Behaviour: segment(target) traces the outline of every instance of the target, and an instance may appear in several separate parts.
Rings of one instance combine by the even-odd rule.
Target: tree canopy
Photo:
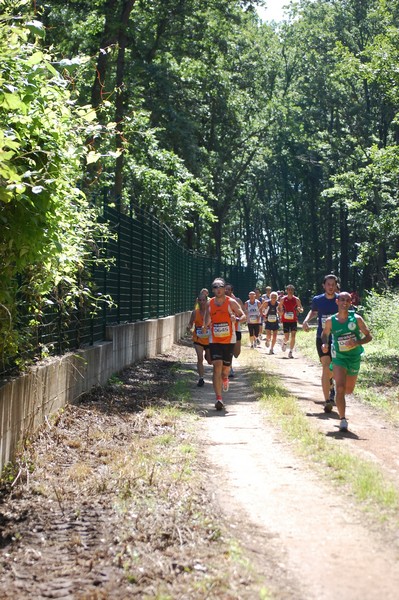
[[[32,289],[44,291],[83,266],[96,234],[96,199],[107,189],[109,199],[122,211],[141,206],[168,225],[192,250],[256,268],[260,280],[279,289],[290,281],[307,297],[318,288],[323,274],[333,271],[341,277],[343,287],[360,289],[398,284],[399,273],[398,149],[399,131],[399,0],[302,0],[291,2],[288,18],[280,24],[261,23],[255,10],[261,0],[94,0],[88,3],[77,0],[8,0],[0,20],[0,178],[1,262],[2,306],[9,307],[9,299],[16,292],[14,275],[22,276]]]

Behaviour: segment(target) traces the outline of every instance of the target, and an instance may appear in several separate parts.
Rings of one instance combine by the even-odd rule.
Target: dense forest
[[[396,286],[399,274],[399,112],[399,0],[303,0],[291,2],[284,23],[262,23],[255,9],[263,0],[3,0],[0,18],[0,245],[2,305],[17,292],[9,284],[22,274],[33,296],[60,282],[73,286],[73,273],[85,266],[96,236],[106,234],[95,219],[104,197],[122,211],[142,206],[167,225],[192,250],[239,264],[246,264],[258,271],[260,281],[281,289],[290,280],[305,297],[319,289],[322,275],[332,270],[340,276],[343,288],[376,289]]]

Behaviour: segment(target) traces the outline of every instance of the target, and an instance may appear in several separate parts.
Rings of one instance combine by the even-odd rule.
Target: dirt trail
[[[215,495],[233,527],[239,531],[244,545],[250,551],[255,551],[256,568],[271,578],[271,587],[278,597],[295,599],[356,600],[397,599],[399,586],[399,547],[398,532],[387,532],[367,522],[367,518],[349,498],[340,494],[294,453],[278,431],[268,425],[265,414],[253,397],[242,368],[235,366],[236,376],[225,396],[227,413],[217,413],[213,407],[214,398],[211,383],[211,369],[207,370],[205,387],[194,391],[195,401],[206,416],[201,422],[201,429]],[[271,357],[263,349],[255,351],[265,355],[265,365],[281,374],[284,383],[300,401],[304,411],[325,434],[383,466],[393,478],[398,479],[398,431],[384,422],[372,411],[351,398],[348,410],[352,432],[346,435],[338,433],[338,415],[325,416],[320,395],[319,367],[300,357],[293,360],[285,359],[280,350]]]
[[[320,376],[321,372],[319,365],[296,353],[294,361],[286,358],[286,354],[278,351],[276,355],[271,357],[266,354],[266,348],[256,350],[265,356],[265,363],[282,376],[285,387],[299,400],[303,410],[312,421],[315,426],[326,435],[347,447],[361,456],[376,463],[399,485],[399,429],[382,418],[380,414],[373,408],[360,402],[353,396],[347,397],[347,416],[350,428],[349,433],[341,434],[338,429],[339,418],[335,408],[332,414],[326,415],[323,409],[324,401],[321,391]]]

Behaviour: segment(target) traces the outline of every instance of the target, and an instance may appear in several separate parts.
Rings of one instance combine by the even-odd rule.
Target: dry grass
[[[67,407],[40,435],[19,459],[19,481],[13,486],[3,480],[3,502],[0,513],[3,530],[0,540],[0,560],[5,568],[0,583],[0,597],[23,600],[65,588],[75,598],[118,600],[137,597],[164,600],[178,598],[239,600],[267,597],[267,592],[258,584],[249,564],[240,554],[210,497],[194,432],[197,417],[191,410],[183,373],[174,357],[139,364],[116,377],[107,388],[97,389],[81,399],[79,405]],[[34,561],[29,548],[38,553]],[[24,578],[20,579],[17,574],[23,570]]]

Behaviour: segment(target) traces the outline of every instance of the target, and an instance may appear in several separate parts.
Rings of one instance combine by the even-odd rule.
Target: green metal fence
[[[227,279],[245,296],[256,283],[256,276],[251,269],[226,264],[219,260],[199,255],[186,249],[172,237],[167,227],[160,223],[152,216],[141,211],[133,217],[122,214],[109,207],[105,207],[104,216],[117,236],[115,241],[108,242],[107,257],[114,257],[115,262],[108,272],[96,273],[96,280],[103,283],[103,292],[112,296],[117,306],[107,312],[107,323],[114,322],[118,323],[166,316],[190,309],[193,305],[194,299],[202,287],[209,287],[214,277],[220,275]]]
[[[93,276],[97,294],[113,297],[114,305],[110,306],[104,303],[102,309],[93,316],[89,307],[78,304],[72,314],[66,316],[59,301],[63,293],[59,289],[57,298],[50,298],[51,304],[45,309],[40,325],[30,332],[21,317],[21,328],[26,328],[27,335],[32,341],[30,350],[25,353],[24,359],[40,358],[44,355],[62,354],[105,339],[105,327],[109,325],[163,317],[192,309],[198,292],[204,287],[210,288],[212,280],[220,275],[233,284],[237,295],[246,299],[249,290],[256,286],[256,275],[251,269],[227,264],[220,260],[200,255],[184,248],[171,234],[167,227],[142,210],[130,215],[123,214],[106,205],[102,218],[107,222],[115,236],[103,249],[107,257],[113,260],[109,269],[96,267]],[[9,363],[0,373],[3,377],[11,367]]]

